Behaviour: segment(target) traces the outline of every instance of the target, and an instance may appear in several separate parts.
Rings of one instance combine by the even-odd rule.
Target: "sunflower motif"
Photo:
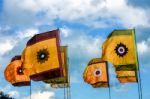
[[[23,74],[23,69],[20,67],[18,67],[17,70],[17,74],[19,75],[23,75],[24,73]]]
[[[46,61],[48,61],[49,55],[49,51],[48,53],[47,49],[42,49],[38,51],[37,54],[37,61],[42,64],[43,63]]]
[[[121,43],[119,45],[118,43],[115,49],[116,54],[120,57],[122,57],[128,53],[128,48],[126,47],[127,46]]]

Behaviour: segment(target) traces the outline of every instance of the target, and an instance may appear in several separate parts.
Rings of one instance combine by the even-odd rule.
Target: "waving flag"
[[[47,80],[51,78],[54,78],[63,76],[62,69],[62,65],[60,49],[59,36],[59,30],[55,30],[47,32],[39,34],[38,34],[32,37],[27,43],[27,45],[24,51],[23,52],[22,57],[23,63],[23,67],[25,71],[31,71],[27,74],[30,75],[31,79],[36,81],[40,81]]]
[[[68,61],[67,57],[68,59],[67,55],[68,57],[67,52],[67,46],[61,46],[61,57],[62,61],[63,75],[65,76],[61,77],[55,78],[44,81],[46,83],[50,83],[51,85],[51,87],[56,88],[58,87],[61,88],[68,86],[68,82],[69,84],[68,79],[68,63],[67,59]]]
[[[13,85],[16,86],[29,86],[30,84],[30,80],[29,76],[24,73],[22,67],[22,65],[21,56],[16,56],[12,58],[11,62],[6,68],[4,72],[5,78],[5,79]]]
[[[118,78],[119,82],[124,83],[128,83],[131,82],[129,83],[133,82],[137,82],[137,72],[135,71],[116,71],[117,76],[117,80]]]
[[[114,66],[117,75],[117,79],[122,83],[135,82],[137,82],[137,72],[136,72],[138,67],[137,55],[136,51],[135,38],[134,30],[133,29],[129,29],[127,30],[115,30],[109,35],[107,39],[104,43],[102,49],[102,58],[103,60],[111,62]]]
[[[91,60],[88,65],[84,72],[83,77],[84,81],[88,83],[89,84],[90,84],[94,87],[108,87],[109,85],[108,77],[108,73],[107,62],[103,61],[99,58],[95,58]]]
[[[130,65],[129,66],[124,68],[126,68],[126,69],[129,68],[127,69],[132,69],[136,70],[137,66],[136,65],[137,60],[136,59],[137,55],[136,54],[136,46],[134,40],[134,30],[130,29],[128,30],[115,30],[109,35],[107,39],[104,43],[102,49],[103,49],[102,52],[102,58],[103,60],[111,62],[116,68],[123,68],[122,66],[125,65]],[[128,64],[133,64],[131,65]]]
[[[117,80],[118,78],[119,82],[124,83],[134,82],[138,82],[137,74],[137,70],[136,72],[134,65],[130,64],[128,65],[123,65],[115,66],[114,65],[117,76]]]
[[[70,83],[63,83],[65,84],[60,83],[60,84],[53,83],[49,85],[53,88],[65,88],[70,87],[69,84]]]

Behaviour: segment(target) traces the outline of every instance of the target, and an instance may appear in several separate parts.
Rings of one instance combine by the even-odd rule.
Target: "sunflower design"
[[[126,47],[127,46],[121,43],[120,43],[118,44],[117,45],[115,49],[116,54],[120,57],[122,57],[128,53],[128,48]]]
[[[23,69],[20,67],[18,67],[17,70],[17,74],[19,75],[23,75],[24,73],[23,74]]]
[[[38,51],[37,54],[37,61],[42,64],[43,63],[46,61],[48,61],[49,55],[49,53],[47,49],[42,49]]]

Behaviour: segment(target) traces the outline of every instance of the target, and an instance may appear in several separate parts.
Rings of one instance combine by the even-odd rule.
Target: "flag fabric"
[[[133,29],[128,29],[126,30],[115,30],[109,35],[107,39],[104,43],[102,47],[102,59],[106,61],[108,61],[112,63],[115,69],[117,75],[117,79],[122,83],[137,82],[137,72],[138,66],[137,53],[135,41],[135,33]]]
[[[137,78],[135,77],[117,77],[117,79],[118,79],[120,83],[136,83],[137,82]]]
[[[60,84],[55,83],[57,84],[53,83],[49,85],[53,88],[65,88],[69,87],[69,83],[63,83],[65,84],[60,83]]]
[[[63,75],[65,76],[61,77],[55,78],[43,81],[46,83],[52,84],[50,85],[53,87],[58,87],[62,88],[68,85],[69,81],[68,80],[68,63],[67,59],[68,61],[67,57],[68,59],[67,55],[68,57],[67,53],[68,49],[67,51],[67,46],[61,46],[61,57],[62,61]]]
[[[118,77],[129,77],[127,76],[135,77],[136,76],[136,72],[134,71],[116,71]]]
[[[4,72],[5,78],[5,79],[13,85],[16,86],[29,86],[30,84],[30,80],[29,76],[24,73],[22,67],[22,65],[21,56],[16,56],[12,58],[11,62],[6,68]]]
[[[136,66],[137,62],[136,47],[134,37],[135,39],[134,35],[134,31],[133,29],[129,29],[127,30],[115,30],[109,35],[107,39],[104,43],[102,47],[102,58],[103,60],[111,62],[115,67],[116,69],[119,68],[123,68],[123,65],[127,65],[129,66],[124,68],[131,70],[129,69],[137,70],[135,69],[139,66]],[[133,64],[131,65],[128,64]]]
[[[121,68],[114,70],[116,71],[117,79],[118,79],[120,83],[128,83],[131,82],[129,83],[133,82],[131,83],[138,82],[137,73],[137,71],[135,70],[130,69],[130,71],[128,67],[127,69],[125,67],[123,68],[119,69]],[[129,67],[127,65],[125,66]],[[121,69],[122,69],[122,70],[121,71]]]
[[[32,80],[39,81],[47,80],[51,78],[61,77],[63,76],[62,69],[61,53],[60,50],[59,33],[59,30],[52,30],[54,31],[44,32],[46,33],[37,34],[30,39],[27,43],[27,45],[25,49],[22,54],[23,66],[23,68],[28,74]],[[28,71],[30,72],[27,72]]]
[[[102,61],[100,58],[95,58],[91,60],[88,64],[88,65],[85,70],[83,74],[83,78],[86,83],[87,81],[87,83],[92,85],[94,87],[107,87],[109,86],[108,73],[107,63],[106,61]]]

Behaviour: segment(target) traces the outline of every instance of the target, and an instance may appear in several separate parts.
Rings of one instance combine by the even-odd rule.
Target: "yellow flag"
[[[99,58],[94,58],[96,59],[92,59],[89,63],[87,67],[84,72],[83,77],[84,81],[88,83],[89,84],[90,84],[94,87],[107,87],[109,86],[108,75],[107,63],[104,61],[103,61]]]
[[[116,71],[117,77],[136,77],[136,72],[134,71]]]
[[[116,79],[118,79],[120,83],[133,83],[137,82],[137,78],[135,77],[119,77]]]
[[[123,69],[125,70],[121,70],[117,71],[116,69],[117,80],[118,79],[120,83],[130,83],[133,82],[131,83],[138,82],[137,71],[133,70],[127,70]]]
[[[52,78],[59,77],[63,76],[62,69],[62,64],[60,51],[59,34],[59,30],[54,30],[52,31],[47,32],[39,34],[38,34],[32,37],[27,43],[27,45],[22,55],[23,65],[24,70],[27,71],[31,71],[27,73],[30,75],[31,79],[37,81],[46,80]]]
[[[102,49],[102,58],[103,60],[111,62],[113,65],[117,67],[123,65],[132,64],[134,65],[129,65],[131,66],[127,68],[131,68],[135,70],[137,66],[136,65],[137,60],[136,59],[137,55],[136,54],[136,47],[134,39],[134,30],[130,29],[128,30],[115,30],[109,35],[107,39],[104,43]]]
[[[57,84],[53,83],[51,84],[50,84],[52,88],[65,88],[69,87],[69,83],[61,84],[63,83]]]
[[[58,87],[61,86],[59,87],[64,86],[65,82],[67,85],[68,81],[68,63],[67,59],[68,61],[67,57],[68,59],[67,55],[68,57],[67,52],[67,46],[61,46],[61,57],[62,61],[63,75],[65,76],[61,77],[55,78],[44,81],[44,82],[49,83],[52,85],[50,86],[56,87],[58,83]]]

